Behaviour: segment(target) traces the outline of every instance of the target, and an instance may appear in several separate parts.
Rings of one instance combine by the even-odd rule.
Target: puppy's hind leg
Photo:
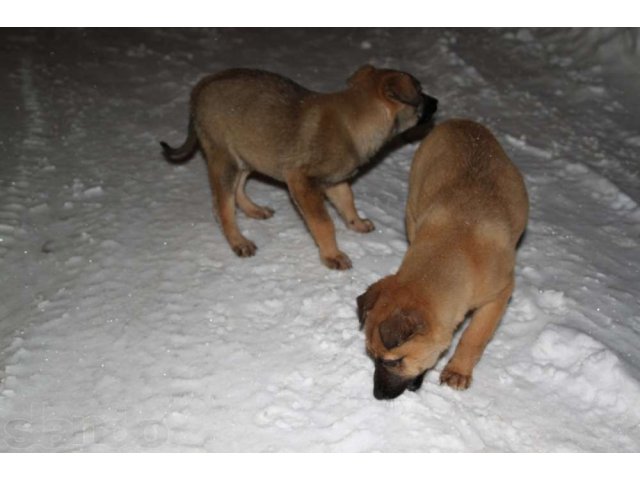
[[[237,226],[235,214],[235,201],[234,196],[240,177],[240,172],[234,160],[225,149],[215,146],[207,140],[200,141],[207,161],[208,173],[214,199],[214,204],[221,227],[226,238],[232,249],[238,256],[243,257],[253,256],[257,249],[254,243],[244,237]]]
[[[348,182],[342,182],[325,188],[325,193],[327,197],[337,210],[344,220],[348,228],[354,231],[362,233],[367,233],[373,231],[375,227],[372,221],[360,217],[355,207],[354,199],[352,190]]]
[[[273,216],[274,210],[268,207],[255,204],[247,195],[245,191],[245,186],[247,178],[251,172],[247,170],[242,170],[239,174],[239,178],[235,192],[236,203],[245,214],[250,217],[256,219],[267,219]]]

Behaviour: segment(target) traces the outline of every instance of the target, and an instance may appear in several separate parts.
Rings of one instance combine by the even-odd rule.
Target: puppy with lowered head
[[[359,321],[366,334],[366,350],[375,362],[374,395],[377,399],[393,399],[408,389],[414,391],[420,388],[425,374],[451,344],[453,333],[468,313],[472,315],[452,357],[441,374],[440,381],[456,389],[466,389],[470,385],[473,371],[504,312],[513,290],[516,246],[525,229],[528,215],[528,198],[522,176],[487,128],[470,120],[450,120],[434,128],[417,150],[411,168],[406,218],[409,247],[397,273],[384,278],[370,286],[357,300]]]
[[[301,213],[319,249],[322,262],[331,269],[349,269],[352,261],[337,246],[334,226],[325,206],[325,195],[336,208],[350,229],[365,233],[374,230],[373,222],[358,216],[348,180],[365,163],[393,136],[414,126],[422,116],[434,114],[438,101],[422,93],[420,83],[408,73],[365,65],[357,70],[348,80],[348,88],[339,92],[324,94],[311,91],[280,75],[260,70],[234,69],[205,77],[194,88],[191,97],[191,114],[188,137],[182,146],[175,149],[162,142],[165,155],[172,161],[188,157],[199,144],[206,158],[217,214],[226,239],[235,253],[240,257],[254,256],[257,247],[239,231],[235,216],[236,205],[249,217],[260,219],[269,218],[274,212],[270,208],[257,205],[248,197],[244,189],[247,178],[253,170],[286,183],[291,196]]]

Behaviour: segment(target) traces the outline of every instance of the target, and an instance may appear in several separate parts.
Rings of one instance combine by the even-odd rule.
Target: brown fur
[[[522,177],[489,130],[470,120],[450,120],[436,127],[422,143],[415,155],[410,174],[406,221],[409,248],[397,273],[374,283],[358,300],[359,319],[365,330],[367,351],[376,362],[374,393],[377,398],[395,398],[407,388],[419,387],[425,371],[433,367],[440,356],[450,345],[454,331],[470,311],[472,316],[451,359],[441,374],[441,382],[457,389],[466,389],[470,385],[473,369],[501,319],[513,289],[516,246],[526,226],[528,214],[528,198]]]
[[[423,110],[424,96],[416,79],[404,72],[376,68],[366,65],[357,70],[348,80],[348,89],[334,93],[324,94],[311,91],[282,76],[260,70],[238,69],[229,70],[203,78],[192,91],[190,134],[184,146],[174,149],[163,143],[166,155],[173,158],[186,156],[199,142],[206,158],[218,216],[223,231],[234,252],[240,256],[253,256],[257,247],[239,231],[235,218],[235,205],[251,218],[269,218],[274,210],[254,204],[245,193],[244,185],[250,172],[256,171],[286,183],[291,194],[320,250],[321,261],[330,268],[349,269],[352,261],[337,246],[334,226],[324,204],[325,195],[342,216],[350,229],[364,233],[374,230],[373,222],[358,216],[348,180],[390,137],[415,125]]]

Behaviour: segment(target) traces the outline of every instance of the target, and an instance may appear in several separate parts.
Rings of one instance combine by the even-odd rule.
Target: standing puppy
[[[514,287],[515,248],[527,224],[528,198],[522,177],[489,130],[483,126],[469,120],[450,120],[436,127],[423,142],[416,153],[411,169],[406,219],[409,247],[398,272],[373,284],[357,299],[359,322],[365,328],[367,353],[375,360],[374,396],[379,399],[393,399],[407,389],[416,390],[420,387],[426,370],[432,368],[442,353],[449,348],[455,330],[470,311],[472,316],[452,357],[440,376],[440,381],[456,389],[466,389],[470,385],[473,371],[504,312]]]
[[[437,100],[422,94],[419,82],[409,74],[393,70],[379,69],[366,65],[357,70],[348,80],[348,88],[337,93],[323,94],[311,91],[282,76],[260,70],[234,69],[206,77],[195,86],[191,98],[191,116],[188,138],[181,147],[174,149],[162,142],[166,156],[171,160],[178,160],[190,155],[199,143],[206,158],[218,216],[224,234],[234,252],[240,257],[253,256],[256,250],[255,244],[243,236],[235,221],[235,205],[252,218],[269,218],[274,210],[254,204],[246,194],[244,188],[248,175],[256,171],[286,183],[293,200],[299,209],[319,249],[322,262],[332,269],[347,269],[352,266],[349,257],[337,248],[334,226],[324,204],[325,195],[339,212],[350,229],[365,233],[375,229],[372,221],[358,217],[348,179],[392,136],[414,126],[425,113],[430,116],[436,110]]]

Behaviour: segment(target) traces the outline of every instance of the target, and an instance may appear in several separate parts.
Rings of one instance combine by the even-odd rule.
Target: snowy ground
[[[639,54],[631,49],[638,32],[437,30],[277,31],[38,31],[4,30],[0,32],[0,315],[0,451],[640,451],[640,167]],[[518,254],[517,287],[506,317],[477,368],[472,389],[460,393],[436,384],[443,357],[418,394],[407,393],[391,403],[376,401],[372,394],[372,362],[365,356],[363,335],[357,328],[354,299],[373,281],[396,270],[406,248],[403,220],[407,175],[415,144],[396,150],[354,183],[358,207],[378,228],[367,236],[348,231],[336,217],[338,241],[355,263],[351,272],[332,272],[320,264],[315,246],[283,188],[251,179],[247,189],[257,202],[274,207],[277,215],[265,222],[239,217],[242,230],[260,247],[256,257],[241,260],[232,254],[213,219],[204,163],[198,158],[178,167],[164,162],[157,140],[178,144],[185,136],[188,90],[201,75],[233,66],[251,66],[280,72],[316,90],[336,90],[357,66],[367,62],[411,71],[440,102],[439,119],[463,115],[487,123],[525,175],[531,199],[530,227]]]

